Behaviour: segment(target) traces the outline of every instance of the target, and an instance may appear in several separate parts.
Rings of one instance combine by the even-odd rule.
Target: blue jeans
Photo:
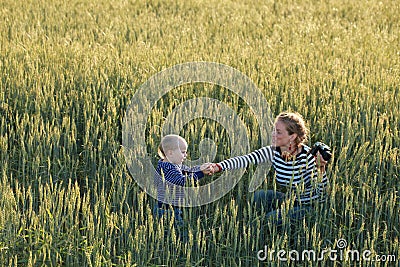
[[[184,222],[182,214],[182,210],[176,207],[168,205],[169,204],[158,204],[153,210],[154,217],[157,219],[161,219],[163,218],[167,220],[168,222],[173,219],[173,226],[179,238],[182,242],[187,242],[188,238],[188,233],[186,228]],[[167,235],[170,233],[169,228],[165,226],[164,230],[164,234]]]
[[[272,190],[259,190],[254,193],[254,197],[253,199],[256,209],[259,210],[263,209],[266,213],[266,218],[272,222],[277,225],[283,225],[282,205],[287,198],[286,194]],[[312,210],[312,205],[302,205],[295,200],[294,207],[287,211],[286,214],[290,219],[291,223],[297,221],[301,219],[308,213]]]

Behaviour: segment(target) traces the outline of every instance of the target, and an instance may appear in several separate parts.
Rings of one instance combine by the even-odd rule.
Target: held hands
[[[204,175],[210,175],[214,174],[212,172],[213,168],[212,167],[212,163],[205,163],[200,166],[200,170],[202,171]]]
[[[200,166],[200,170],[206,175],[210,175],[210,176],[221,171],[222,169],[220,165],[215,163],[205,163]]]

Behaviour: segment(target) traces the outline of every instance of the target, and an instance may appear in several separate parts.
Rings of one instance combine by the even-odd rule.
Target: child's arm
[[[187,175],[189,178],[193,178],[194,180],[198,180],[204,177],[203,166],[204,165],[199,166],[189,167],[185,165],[182,165],[181,167],[182,173],[183,175]]]
[[[163,178],[165,180],[173,184],[181,186],[185,186],[186,176],[185,177],[186,172],[185,172],[180,168],[177,166],[173,164],[163,164],[163,166],[161,168],[161,175]]]

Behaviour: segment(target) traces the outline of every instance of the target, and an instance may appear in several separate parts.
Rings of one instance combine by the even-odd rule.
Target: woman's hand
[[[325,172],[325,166],[327,165],[328,161],[325,161],[322,156],[319,152],[317,152],[316,157],[316,164],[318,168],[321,172]]]
[[[212,165],[213,171],[213,173],[217,173],[222,171],[222,167],[217,163],[213,163]]]

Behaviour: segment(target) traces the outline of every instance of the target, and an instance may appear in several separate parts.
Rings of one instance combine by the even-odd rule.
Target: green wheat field
[[[361,1],[259,0],[240,1],[222,0],[201,1],[189,0],[120,1],[58,0],[17,1],[1,0],[0,8],[0,266],[399,266],[400,186],[400,6],[398,1]],[[274,117],[283,110],[297,111],[303,115],[311,131],[308,144],[320,141],[330,145],[334,155],[327,169],[331,193],[324,208],[319,208],[296,224],[278,227],[266,221],[261,212],[251,205],[248,187],[255,168],[250,167],[233,190],[217,201],[200,207],[183,208],[187,237],[184,241],[170,222],[157,219],[151,214],[156,201],[141,189],[127,169],[122,142],[122,130],[125,113],[135,92],[153,75],[177,64],[194,61],[208,61],[228,65],[248,76],[264,95]],[[258,126],[250,107],[238,96],[226,88],[204,84],[191,84],[174,89],[157,102],[148,118],[145,135],[148,155],[157,163],[156,150],[165,118],[181,103],[195,97],[209,97],[223,102],[236,112],[246,126],[252,149],[259,148],[261,143]],[[228,132],[215,121],[197,118],[187,123],[180,133],[189,142],[189,158],[196,159],[199,155],[199,142],[205,138],[213,139],[217,146],[215,162],[229,157],[232,149]],[[346,249],[360,251],[359,260],[325,254],[320,260],[294,259],[294,251],[313,250],[317,252],[337,249],[338,240],[347,241]],[[272,189],[277,187],[270,173],[261,188]],[[215,180],[218,176],[205,178],[203,183]],[[278,258],[279,249],[287,253]],[[369,261],[361,257],[366,250]],[[262,260],[267,248],[269,257]]]

